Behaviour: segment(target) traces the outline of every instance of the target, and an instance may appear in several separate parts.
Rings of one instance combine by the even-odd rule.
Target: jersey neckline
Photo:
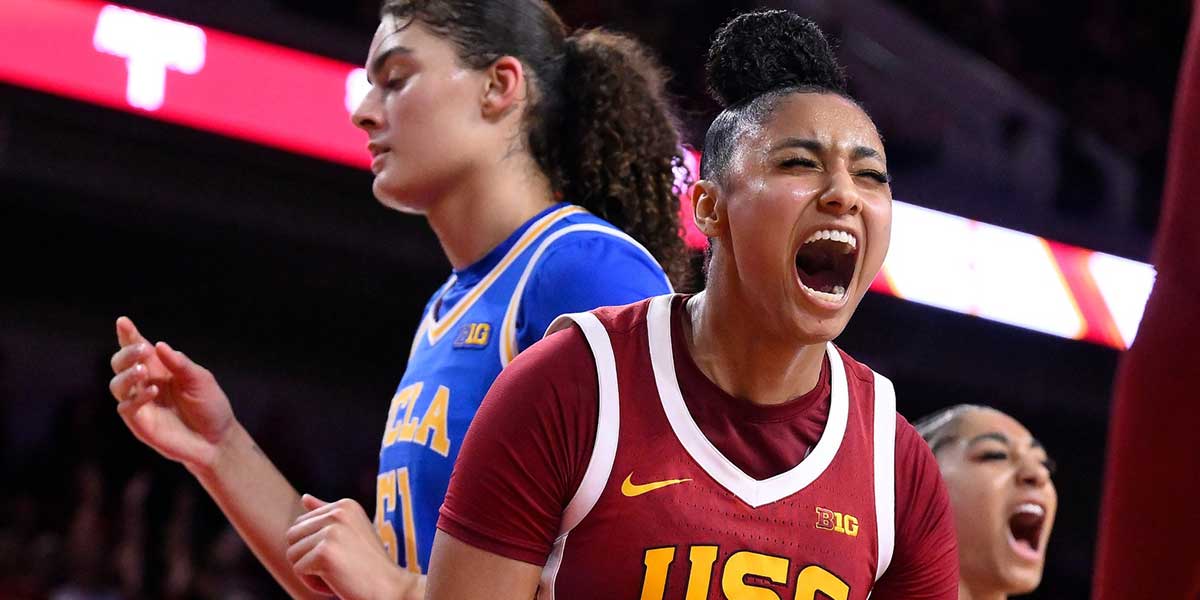
[[[563,203],[543,212],[540,217],[536,217],[523,226],[524,230],[511,245],[500,260],[482,277],[468,293],[443,315],[438,316],[441,300],[457,281],[457,275],[453,274],[434,300],[420,326],[430,344],[435,344],[442,338],[523,252],[553,224],[570,215],[588,212],[579,206]]]
[[[840,353],[830,341],[825,347],[829,365],[831,394],[829,416],[820,438],[807,456],[791,469],[762,480],[752,478],[721,453],[702,432],[687,408],[679,388],[672,345],[672,305],[675,295],[664,295],[651,300],[646,317],[653,374],[663,409],[676,437],[693,460],[719,484],[747,504],[755,508],[777,501],[800,491],[817,479],[829,466],[841,445],[847,427],[849,407],[847,375]]]

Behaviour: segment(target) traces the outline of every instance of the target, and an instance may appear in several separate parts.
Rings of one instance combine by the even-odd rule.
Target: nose
[[[861,197],[852,177],[849,172],[844,169],[838,169],[831,172],[829,184],[817,201],[821,211],[837,216],[846,214],[857,215],[861,209]]]
[[[369,134],[383,126],[384,120],[382,108],[377,88],[372,87],[370,91],[365,95],[351,116],[352,123]]]
[[[1021,463],[1017,475],[1019,484],[1025,486],[1039,488],[1045,485],[1049,480],[1050,475],[1047,467],[1039,461],[1033,458],[1026,457]]]

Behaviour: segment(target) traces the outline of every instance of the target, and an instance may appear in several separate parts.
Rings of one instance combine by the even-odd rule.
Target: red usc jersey
[[[889,381],[847,358],[830,343],[828,350],[832,391],[828,422],[818,442],[797,466],[763,481],[749,477],[708,442],[687,410],[676,379],[671,340],[671,297],[658,297],[649,303],[646,311],[625,311],[602,321],[591,313],[568,316],[582,329],[598,365],[600,406],[594,451],[578,491],[566,508],[560,533],[542,575],[540,598],[707,598],[711,596],[738,599],[781,597],[818,600],[818,592],[834,600],[863,599],[891,561],[894,536],[894,395]],[[609,336],[607,325],[618,331],[637,331],[636,335]],[[645,321],[646,327],[626,327],[620,320]]]
[[[780,423],[756,423],[767,435],[735,451],[727,431],[747,426],[743,403],[729,397],[717,403],[735,412],[721,420],[709,418],[717,406],[683,398],[680,384],[692,394],[708,394],[676,360],[687,355],[671,326],[674,297],[664,296],[638,304],[563,317],[579,326],[568,348],[552,339],[535,345],[500,375],[467,438],[443,508],[439,528],[462,541],[507,557],[543,565],[539,598],[744,599],[863,600],[875,589],[879,598],[957,598],[957,568],[952,519],[935,462],[921,439],[895,412],[891,383],[829,344],[826,366],[815,394],[828,404],[813,401],[797,408],[828,414],[813,432],[776,428]],[[770,454],[780,449],[793,453],[766,475],[748,463],[746,454]],[[580,336],[586,340],[583,365],[575,359]],[[898,527],[897,495],[905,502]],[[767,420],[796,418],[769,412]],[[897,447],[907,455],[897,462]],[[902,543],[895,553],[898,528]]]

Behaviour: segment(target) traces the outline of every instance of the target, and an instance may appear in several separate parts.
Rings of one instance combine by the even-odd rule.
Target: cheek
[[[1052,527],[1057,513],[1057,502],[1058,500],[1056,488],[1051,484],[1047,498],[1049,517],[1048,526]]]
[[[961,533],[966,537],[970,537],[977,543],[984,542],[992,537],[1003,498],[992,479],[972,469],[958,474],[952,481],[947,481],[951,501]]]
[[[421,81],[417,81],[402,92],[389,96],[387,104],[389,123],[393,135],[413,151],[414,159],[439,156],[430,149],[458,144],[459,131],[467,121],[464,117],[468,108],[465,104],[465,91],[458,80],[438,81],[430,77],[424,77]]]
[[[416,140],[423,140],[427,142],[436,142],[438,137],[428,138],[428,130],[432,125],[437,123],[436,107],[428,93],[424,90],[410,90],[410,94],[396,95],[388,99],[388,117],[393,136],[405,147],[401,150],[414,148]]]
[[[891,200],[883,200],[870,208],[865,220],[868,234],[868,245],[867,266],[872,270],[871,275],[881,267],[886,257],[890,244],[892,220]]]
[[[757,252],[776,260],[780,253],[787,252],[791,234],[803,206],[802,201],[798,199],[802,194],[796,190],[779,190],[760,185],[733,203],[729,207],[730,232],[735,242],[742,246],[753,246]]]

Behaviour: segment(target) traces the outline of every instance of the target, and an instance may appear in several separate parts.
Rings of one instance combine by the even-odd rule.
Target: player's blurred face
[[[383,204],[406,212],[425,213],[432,202],[469,172],[475,158],[480,151],[479,127],[482,123],[479,101],[485,88],[485,73],[460,64],[452,41],[435,35],[418,21],[410,22],[384,16],[371,42],[366,65],[372,86],[352,117],[354,124],[368,133],[374,175],[373,192]]]
[[[958,536],[961,578],[965,585],[976,592],[1028,593],[1038,586],[1042,575],[1046,547],[1056,513],[1057,503],[1056,489],[1050,477],[1050,462],[1044,449],[1019,422],[998,411],[979,409],[969,411],[960,417],[954,439],[938,450],[938,459],[954,511]]]
[[[795,93],[778,100],[771,115],[740,144],[720,188],[725,197],[727,226],[718,239],[716,252],[725,252],[736,266],[736,277],[749,310],[795,332],[804,344],[828,341],[840,334],[883,263],[889,245],[892,201],[882,141],[871,119],[857,105],[835,94]]]

